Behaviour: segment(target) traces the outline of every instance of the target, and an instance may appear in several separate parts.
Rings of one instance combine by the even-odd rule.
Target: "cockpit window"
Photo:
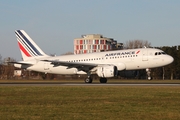
[[[155,52],[155,55],[166,55],[166,53],[164,52]]]

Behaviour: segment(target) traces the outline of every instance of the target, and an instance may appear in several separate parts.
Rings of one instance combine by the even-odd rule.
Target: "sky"
[[[152,47],[173,46],[180,45],[180,0],[23,0],[0,0],[0,54],[3,58],[10,57],[16,60],[21,60],[21,56],[14,31],[20,29],[25,30],[28,34],[40,47],[45,53],[49,54],[53,54],[60,55],[69,52],[73,52],[74,48],[74,38],[80,38],[82,34],[102,34],[104,37],[113,38],[120,43],[125,43],[130,40],[144,40],[150,42]]]

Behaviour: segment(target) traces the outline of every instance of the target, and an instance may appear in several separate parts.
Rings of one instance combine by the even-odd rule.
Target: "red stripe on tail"
[[[20,48],[27,57],[31,57],[31,56],[22,45],[18,42],[18,44]]]

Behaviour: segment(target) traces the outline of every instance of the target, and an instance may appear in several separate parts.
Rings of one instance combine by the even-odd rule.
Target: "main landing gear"
[[[47,77],[47,73],[44,73],[42,76],[42,77],[44,81]]]
[[[85,83],[92,83],[93,79],[89,76],[86,78],[85,79]]]
[[[86,74],[88,75],[86,79],[85,77],[85,83],[92,83],[93,79],[92,80],[91,73],[89,72]]]
[[[89,77],[85,78],[84,82],[85,80],[85,83],[92,83],[93,79],[91,76],[87,76]],[[107,78],[101,78],[99,79],[100,83],[107,83]]]
[[[100,83],[107,83],[107,78],[100,78],[99,82],[100,80]]]

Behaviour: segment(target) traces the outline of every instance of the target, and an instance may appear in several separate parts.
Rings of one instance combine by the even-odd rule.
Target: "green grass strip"
[[[154,86],[156,87],[150,86],[143,87],[133,86],[109,86],[90,86],[86,87],[80,86],[63,86],[59,87],[0,87],[0,116],[1,120],[6,119],[32,119],[41,119],[48,120],[53,119],[72,120],[100,120],[104,119],[111,120],[129,120],[133,119],[142,120],[175,120],[180,118],[180,87]]]

